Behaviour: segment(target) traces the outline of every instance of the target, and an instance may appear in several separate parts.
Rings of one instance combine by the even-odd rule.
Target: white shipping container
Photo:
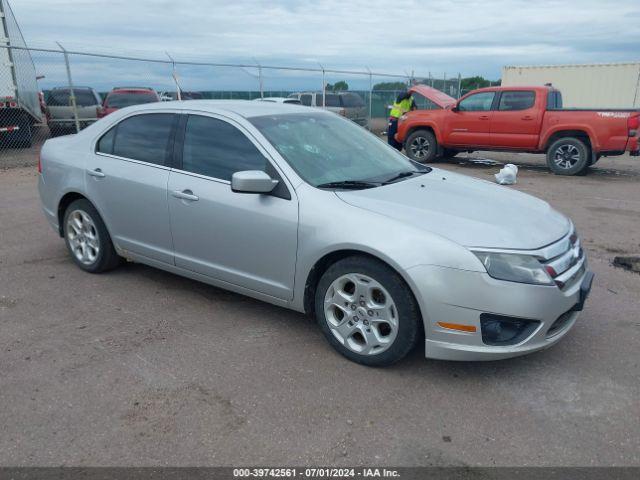
[[[525,66],[504,66],[502,73],[502,86],[535,86],[550,83],[562,92],[564,108],[633,108],[640,107],[640,62],[623,63],[570,65]]]

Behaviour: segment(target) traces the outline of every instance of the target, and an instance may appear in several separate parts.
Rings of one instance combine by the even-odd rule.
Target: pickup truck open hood
[[[568,233],[570,226],[568,218],[551,208],[549,204],[542,200],[506,187],[437,169],[429,173],[382,187],[353,191],[336,191],[337,196],[349,204],[399,220],[446,238],[466,247],[477,247],[511,249],[536,249],[552,243]]]
[[[409,89],[410,92],[414,92],[419,94],[425,97],[433,102],[441,108],[446,108],[447,106],[455,104],[456,100],[448,95],[434,88],[424,85],[415,85]]]

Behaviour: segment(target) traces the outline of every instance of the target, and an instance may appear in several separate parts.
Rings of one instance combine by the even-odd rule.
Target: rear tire
[[[572,137],[564,137],[553,142],[549,147],[547,151],[547,164],[551,171],[558,175],[577,175],[585,172],[590,163],[591,153],[590,149],[585,142],[580,139]]]
[[[103,221],[94,206],[86,198],[73,201],[67,208],[63,218],[63,230],[65,242],[73,260],[81,269],[90,273],[102,273],[117,267],[122,262],[122,258],[117,255],[109,234]]]
[[[438,144],[435,135],[430,130],[417,130],[409,135],[405,142],[405,154],[412,160],[422,163],[428,163],[433,161],[436,157],[438,149]]]
[[[354,362],[369,366],[388,366],[402,359],[414,348],[421,337],[422,330],[420,313],[416,300],[404,280],[392,269],[380,261],[364,256],[352,256],[338,261],[327,269],[320,279],[315,292],[314,310],[316,318],[327,340],[341,354]]]

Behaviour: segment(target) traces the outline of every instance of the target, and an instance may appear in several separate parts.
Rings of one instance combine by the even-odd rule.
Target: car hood
[[[441,108],[445,108],[456,103],[456,100],[450,96],[434,88],[424,85],[416,85],[411,87],[409,91],[413,93],[413,91],[425,97],[433,102]]]
[[[542,200],[506,187],[433,168],[430,173],[381,187],[354,191],[336,191],[337,196],[347,203],[409,224],[467,247],[514,249],[536,249],[552,243],[568,233],[571,224],[568,218],[551,208],[549,204]]]

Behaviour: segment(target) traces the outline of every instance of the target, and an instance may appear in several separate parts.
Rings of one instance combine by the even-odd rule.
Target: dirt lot
[[[61,239],[49,228],[39,210],[34,167],[0,170],[0,465],[303,465],[640,465],[640,275],[611,266],[615,255],[640,253],[640,160],[629,158],[605,159],[586,177],[562,178],[546,173],[541,156],[476,154],[443,164],[443,168],[490,180],[499,167],[486,160],[514,161],[522,167],[515,188],[542,197],[573,218],[584,241],[596,279],[590,301],[573,331],[554,348],[528,357],[493,363],[455,363],[424,360],[421,350],[391,369],[370,369],[350,363],[334,352],[309,318],[141,265],[130,264],[107,275],[91,275],[81,272],[68,257]],[[34,153],[2,151],[0,165],[34,164]]]

